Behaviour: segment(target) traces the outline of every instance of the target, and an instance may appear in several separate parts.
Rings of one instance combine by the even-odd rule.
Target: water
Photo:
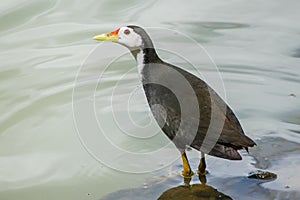
[[[187,4],[180,1],[130,1],[76,1],[66,0],[30,1],[2,0],[0,8],[1,12],[0,41],[1,54],[0,81],[0,107],[2,112],[0,119],[0,199],[10,200],[19,199],[98,199],[105,198],[116,199],[121,188],[128,192],[122,196],[143,194],[150,199],[156,199],[165,191],[183,184],[182,178],[177,175],[182,171],[177,153],[158,130],[156,124],[151,121],[132,58],[123,47],[108,43],[101,46],[91,39],[94,35],[107,32],[128,24],[137,24],[147,27],[157,47],[172,51],[180,49],[191,53],[181,55],[190,59],[201,73],[227,101],[235,111],[248,135],[258,143],[258,147],[252,150],[250,155],[243,153],[243,162],[231,162],[209,157],[207,161],[209,171],[208,184],[234,199],[298,199],[300,191],[299,179],[300,123],[300,100],[299,42],[300,37],[298,1],[290,0],[284,2],[264,1],[191,1]],[[113,143],[127,151],[140,153],[151,152],[158,148],[165,147],[163,153],[143,160],[143,156],[139,157],[126,157],[123,151],[111,151],[101,135],[90,135],[94,129],[95,115],[100,120]],[[177,30],[191,37],[205,47],[217,65],[224,82],[225,93],[221,85],[214,81],[219,75],[208,58],[202,51],[201,56],[193,55],[193,48],[189,49],[194,42],[175,34],[156,34],[155,29],[149,27],[161,27],[165,29]],[[258,168],[271,171],[279,175],[275,181],[267,182],[245,179],[246,174]],[[74,111],[86,111],[80,102],[95,103],[96,112],[84,118],[74,118]],[[190,65],[169,52],[161,50],[159,55],[170,62],[192,69]],[[131,116],[138,126],[134,126],[127,122],[128,118],[126,108],[121,106],[131,92],[130,103]],[[72,104],[72,98],[75,81],[78,71],[85,82],[81,82],[77,87],[82,89]],[[116,91],[114,118],[109,104],[114,84],[122,77]],[[110,66],[101,80],[101,84],[97,84],[100,74],[113,57],[117,55],[126,54]],[[197,152],[188,152],[193,168],[197,166]],[[115,120],[123,122],[121,131],[115,124]],[[104,155],[105,163],[94,159]],[[87,141],[92,142],[88,148],[83,145]],[[139,126],[146,127],[146,131],[140,132]],[[139,170],[145,173],[133,173],[131,170]],[[78,135],[76,128],[85,130]],[[100,152],[89,152],[93,147]],[[192,184],[200,182],[194,178]]]

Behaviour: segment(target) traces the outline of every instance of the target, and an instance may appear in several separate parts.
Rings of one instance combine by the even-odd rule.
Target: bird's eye
[[[129,35],[130,34],[130,30],[129,29],[125,29],[127,30],[124,30],[124,34]]]

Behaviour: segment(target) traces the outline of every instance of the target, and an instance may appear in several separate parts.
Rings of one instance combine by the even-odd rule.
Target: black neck
[[[143,49],[144,59],[144,64],[156,63],[160,63],[162,62],[161,60],[157,54],[154,48],[145,48]]]
[[[159,57],[156,52],[154,48],[142,48],[144,49],[139,49],[131,50],[131,52],[135,59],[137,60],[137,55],[142,52],[143,56],[143,63],[140,64],[144,64],[157,63],[161,63],[163,62]]]
[[[134,29],[134,31],[140,35],[142,39],[142,45],[139,49],[131,50],[131,52],[135,58],[136,60],[138,52],[139,53],[143,53],[144,58],[143,59],[143,64],[157,63],[161,63],[162,61],[157,54],[151,39],[149,35],[141,28],[136,26],[128,26]]]
[[[161,60],[158,56],[155,49],[151,39],[150,38],[148,34],[144,34],[146,35],[143,35],[143,46],[142,50],[144,55],[144,64],[154,63],[161,62]]]

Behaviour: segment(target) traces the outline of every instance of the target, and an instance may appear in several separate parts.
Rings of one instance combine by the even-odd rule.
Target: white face
[[[142,40],[141,36],[134,32],[133,29],[132,29],[128,27],[121,27],[118,33],[118,43],[122,44],[129,48],[140,48],[142,45]]]

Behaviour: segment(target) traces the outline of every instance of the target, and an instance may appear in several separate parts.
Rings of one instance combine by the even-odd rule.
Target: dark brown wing
[[[200,118],[200,122],[198,135],[191,146],[196,148],[196,149],[200,150],[204,137],[206,137],[209,129],[212,129],[211,134],[214,130],[214,127],[209,125],[216,122],[210,121],[213,120],[220,121],[220,123],[224,123],[222,127],[215,131],[221,131],[217,142],[214,146],[209,152],[204,152],[214,156],[221,157],[227,159],[238,160],[242,159],[237,150],[244,148],[248,151],[248,147],[252,147],[256,144],[247,136],[246,136],[237,118],[231,109],[213,89],[202,80],[195,76],[183,70],[178,68],[178,69],[189,81],[193,87],[198,97],[200,113],[204,116]]]

